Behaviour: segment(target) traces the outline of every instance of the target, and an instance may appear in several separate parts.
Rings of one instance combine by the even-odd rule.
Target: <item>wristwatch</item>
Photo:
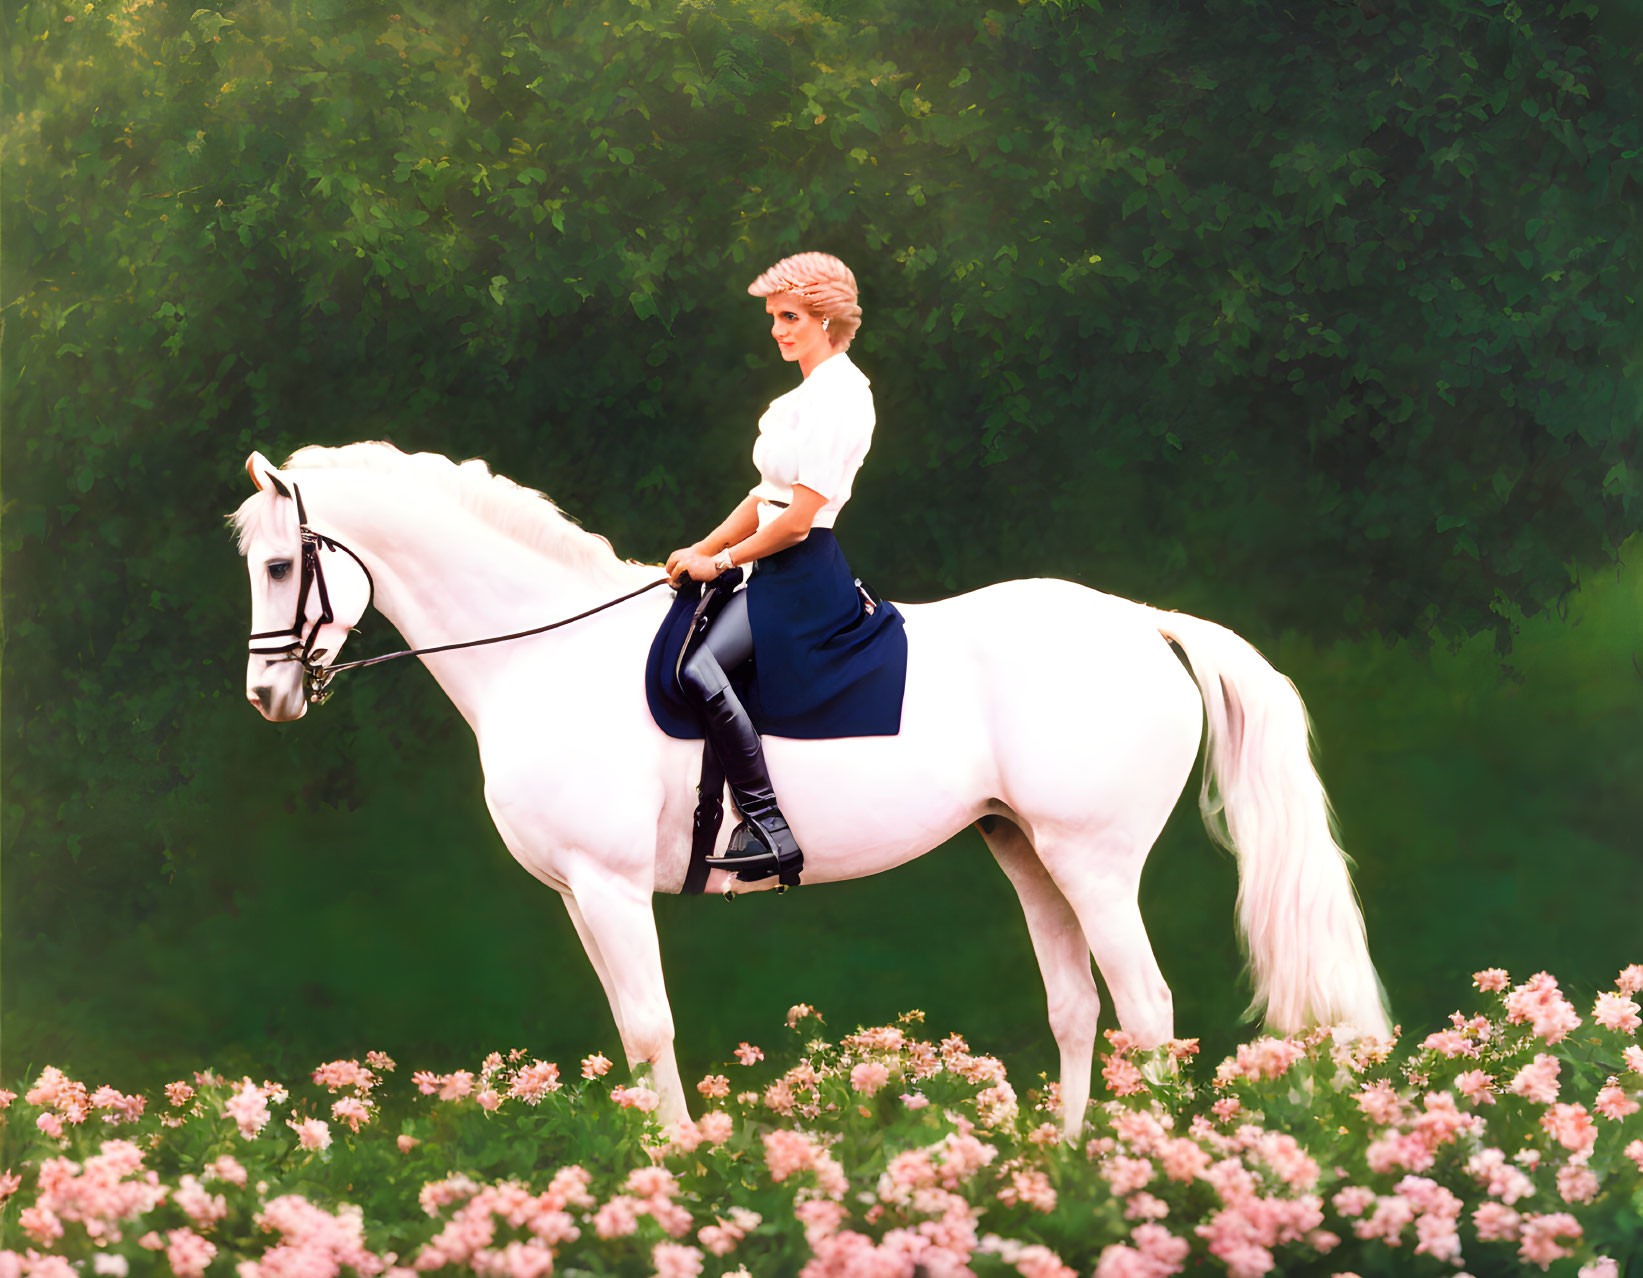
[[[731,549],[727,545],[714,557],[713,564],[723,573],[727,573],[735,567],[731,557]]]

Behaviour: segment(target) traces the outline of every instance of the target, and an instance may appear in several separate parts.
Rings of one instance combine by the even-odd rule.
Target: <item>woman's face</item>
[[[777,293],[766,298],[766,311],[772,318],[772,335],[785,361],[799,362],[807,369],[831,354],[831,344],[821,319],[809,311],[796,293]]]

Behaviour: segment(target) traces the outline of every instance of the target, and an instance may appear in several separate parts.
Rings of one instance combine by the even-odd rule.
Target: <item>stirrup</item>
[[[744,817],[733,832],[725,856],[705,858],[709,867],[734,872],[740,881],[756,882],[774,875],[779,876],[778,893],[798,884],[803,865],[803,854],[795,845],[793,851],[784,855],[767,844],[761,831]]]

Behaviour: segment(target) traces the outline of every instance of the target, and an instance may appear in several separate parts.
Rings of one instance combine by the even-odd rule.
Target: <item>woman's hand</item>
[[[678,584],[675,572],[680,560],[697,552],[696,548],[694,546],[676,549],[667,558],[664,571],[674,585]]]
[[[700,582],[712,581],[720,575],[720,571],[711,557],[692,548],[682,548],[670,554],[665,569],[672,585],[677,586],[685,574]]]

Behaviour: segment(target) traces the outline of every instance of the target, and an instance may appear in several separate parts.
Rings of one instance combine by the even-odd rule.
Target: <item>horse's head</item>
[[[250,577],[252,610],[251,633],[245,695],[266,719],[280,723],[302,717],[309,701],[305,672],[333,664],[350,630],[360,619],[372,598],[369,573],[350,552],[303,524],[315,512],[305,508],[298,483],[289,473],[283,475],[261,453],[253,452],[246,460],[246,471],[258,490],[233,516]]]

